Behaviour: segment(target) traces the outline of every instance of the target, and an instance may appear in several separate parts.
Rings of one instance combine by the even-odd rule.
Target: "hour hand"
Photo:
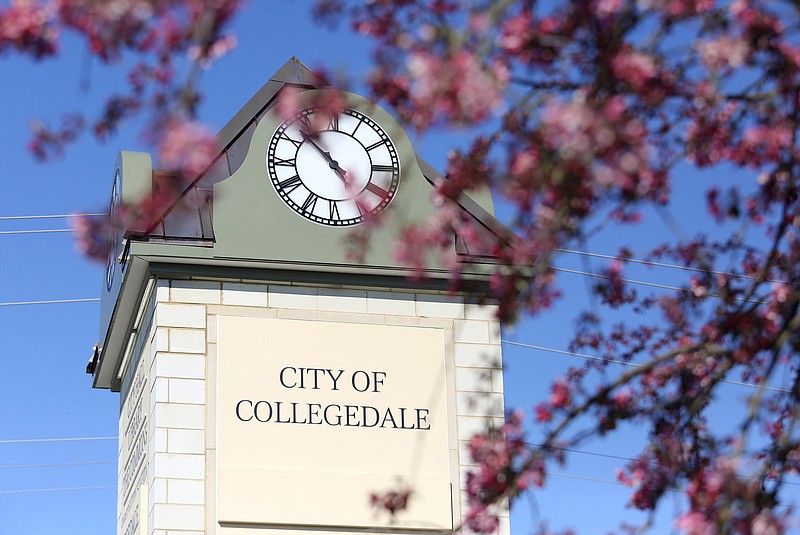
[[[315,150],[324,158],[328,165],[347,186],[348,182],[346,176],[346,171],[341,168],[336,160],[334,160],[329,152],[322,149],[316,142],[311,135],[301,130],[302,135],[304,140],[310,143]]]

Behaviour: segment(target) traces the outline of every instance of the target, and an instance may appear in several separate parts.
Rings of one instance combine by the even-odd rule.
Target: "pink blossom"
[[[632,50],[624,50],[615,56],[610,64],[615,76],[624,81],[637,90],[643,90],[659,77],[659,71],[653,59],[650,55],[640,52]]]
[[[776,282],[772,284],[772,299],[776,302],[781,304],[787,302],[790,297],[794,294],[794,290],[789,284]]]
[[[58,32],[54,24],[55,9],[51,2],[41,2],[37,0],[11,0],[10,5],[4,9],[0,5],[0,54],[8,47],[13,47],[24,53],[29,53],[38,59],[55,54],[58,46]]]
[[[551,393],[549,400],[550,404],[555,408],[562,408],[570,404],[571,400],[571,390],[568,384],[562,379],[558,379],[553,383]]]
[[[747,59],[750,53],[750,48],[747,42],[743,39],[724,35],[716,39],[700,41],[696,46],[698,52],[701,60],[706,68],[712,71],[716,71],[725,67],[736,68],[742,66]]]
[[[73,229],[75,237],[75,244],[78,251],[93,260],[98,261],[105,261],[109,248],[109,234],[111,231],[109,227],[108,218],[104,219],[82,215],[76,215],[70,218],[70,225]]]
[[[408,65],[412,88],[411,95],[417,107],[433,109],[433,113],[456,123],[476,123],[484,121],[503,103],[502,94],[508,82],[509,75],[506,67],[500,63],[487,66],[481,64],[475,55],[462,49],[447,59],[428,52],[418,51],[411,55]],[[416,121],[419,127],[426,127],[430,119],[420,116]]]
[[[784,521],[769,511],[760,511],[753,520],[751,525],[752,535],[780,535],[785,533],[786,526]]]
[[[690,288],[694,296],[698,298],[704,297],[708,292],[708,287],[704,284],[696,277],[692,276],[690,279]]]
[[[706,518],[706,516],[699,512],[689,512],[683,514],[676,519],[675,526],[687,535],[717,535],[718,532],[713,522]]]
[[[533,36],[533,19],[531,14],[526,12],[514,17],[508,19],[502,28],[502,33],[499,42],[500,46],[506,51],[513,54],[519,54],[526,47]]]
[[[703,13],[714,8],[715,0],[668,0],[664,1],[654,0],[643,0],[643,4],[665,12],[669,15],[675,17],[680,17]]]
[[[591,3],[591,8],[595,15],[596,16],[601,19],[607,19],[616,15],[621,9],[623,5],[623,0],[596,0]]]
[[[212,132],[205,126],[195,122],[188,122],[173,120],[167,123],[163,137],[159,147],[159,154],[161,163],[168,168],[180,171],[186,179],[194,179],[207,169],[219,152],[219,148]]]

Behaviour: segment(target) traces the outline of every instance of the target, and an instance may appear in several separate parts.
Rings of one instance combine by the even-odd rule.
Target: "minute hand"
[[[324,150],[316,143],[311,135],[301,131],[301,133],[305,141],[309,142],[312,146],[325,160],[330,168],[334,170],[337,175],[345,185],[348,185],[348,181],[346,177],[347,172],[340,167],[337,161],[332,159],[330,152]]]

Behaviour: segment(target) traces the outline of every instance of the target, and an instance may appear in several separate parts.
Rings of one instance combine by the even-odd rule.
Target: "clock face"
[[[267,165],[271,181],[281,199],[297,213],[311,221],[329,226],[339,227],[359,224],[366,218],[384,210],[394,198],[399,184],[400,164],[395,146],[383,129],[372,119],[359,111],[347,109],[332,118],[319,107],[304,109],[295,117],[282,123],[270,139],[267,155]],[[309,125],[317,123],[323,115],[327,118],[323,129],[315,136],[309,136]]]
[[[116,229],[118,225],[116,221],[119,203],[120,189],[120,169],[116,170],[113,183],[111,199],[109,209],[109,221],[107,238],[108,254],[105,269],[105,275],[106,289],[110,292],[113,282],[118,252],[118,242]]]

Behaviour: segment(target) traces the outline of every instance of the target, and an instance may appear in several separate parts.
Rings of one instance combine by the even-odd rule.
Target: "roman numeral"
[[[299,141],[294,139],[290,137],[284,132],[281,135],[281,139],[285,139],[289,141],[295,145],[295,147],[299,147],[302,143],[302,140]]]
[[[329,202],[329,213],[330,211],[329,219],[333,221],[334,220],[342,220],[338,208],[337,201],[331,200]]]
[[[316,203],[319,197],[311,191],[301,207],[303,211],[309,213],[313,213]]]
[[[383,189],[372,182],[369,182],[366,187],[366,189],[384,199],[390,195],[388,191]]]
[[[290,166],[292,167],[296,166],[296,160],[295,158],[287,159],[283,159],[275,157],[274,165],[286,166]]]
[[[367,151],[370,151],[378,147],[387,143],[389,139],[383,139],[379,141],[366,148]]]
[[[282,181],[278,184],[281,189],[285,190],[287,194],[291,193],[293,191],[297,188],[302,184],[300,177],[296,175],[288,179]]]
[[[375,172],[375,171],[382,172],[393,172],[395,168],[391,165],[385,165],[373,164],[372,167],[372,171]]]
[[[330,119],[328,126],[328,130],[338,131],[339,129],[339,119],[338,114],[333,114],[331,118]]]
[[[351,135],[355,136],[355,134],[358,129],[362,123],[364,118],[365,117],[361,116],[360,115],[359,120]]]

